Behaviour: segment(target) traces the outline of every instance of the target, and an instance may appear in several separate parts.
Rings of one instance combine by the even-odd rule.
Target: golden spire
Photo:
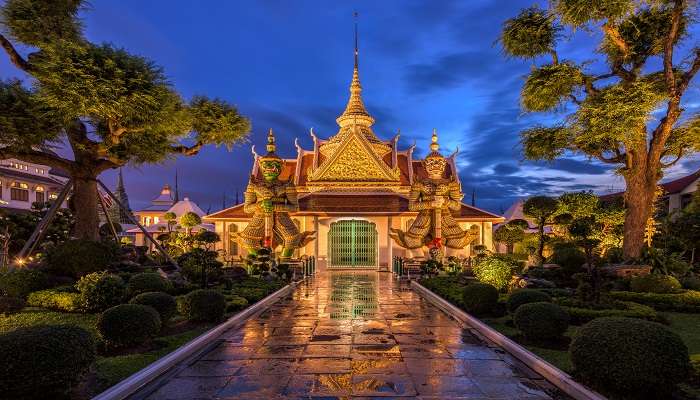
[[[444,158],[440,152],[439,151],[439,147],[437,131],[434,127],[432,134],[430,148],[431,152],[425,157],[428,158]]]
[[[355,124],[362,126],[369,127],[374,123],[374,119],[368,114],[361,97],[361,93],[362,89],[359,78],[359,57],[358,42],[357,19],[358,13],[354,12],[355,22],[355,37],[354,60],[354,65],[353,76],[350,87],[350,97],[343,114],[336,119],[337,123],[341,128]]]
[[[268,133],[266,149],[268,153],[274,153],[276,150],[275,139],[272,128],[270,128]]]

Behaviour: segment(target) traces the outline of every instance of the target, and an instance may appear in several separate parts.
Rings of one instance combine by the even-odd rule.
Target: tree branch
[[[0,148],[0,159],[16,158],[21,160],[63,169],[69,171],[73,171],[74,162],[49,153],[30,149],[15,149],[7,147]]]
[[[660,161],[662,168],[666,168],[674,165],[685,155],[682,149],[676,154],[676,158],[672,161],[667,163],[664,163]],[[665,155],[666,154],[662,154],[661,158],[663,158]]]
[[[673,47],[676,42],[678,36],[681,19],[683,11],[683,6],[684,0],[675,0],[673,11],[671,17],[671,26],[668,34],[665,39],[664,44],[663,64],[664,68],[664,74],[669,92],[669,96],[672,100],[677,95],[676,90],[676,81],[673,66]]]
[[[700,48],[695,48],[695,57],[688,70],[682,75],[681,80],[677,88],[679,95],[683,94],[689,85],[690,82],[696,74],[700,68]]]
[[[611,151],[615,153],[616,154],[612,157],[605,157],[602,151],[598,154],[596,156],[600,161],[611,164],[616,164],[623,163],[627,160],[627,155],[619,150],[620,149],[615,149]]]
[[[629,47],[621,36],[619,31],[617,27],[613,25],[609,20],[602,25],[602,29],[606,36],[609,37],[613,44],[619,49],[623,56],[622,59],[626,58],[629,53]]]
[[[26,72],[29,72],[31,68],[30,64],[18,53],[12,44],[4,35],[0,34],[0,43],[8,55],[12,63],[18,68]]]
[[[203,142],[199,141],[192,146],[188,146],[182,145],[171,146],[171,152],[188,156],[196,155],[200,151],[204,144]]]

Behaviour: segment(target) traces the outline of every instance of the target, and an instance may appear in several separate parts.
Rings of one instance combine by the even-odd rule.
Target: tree
[[[191,235],[191,229],[202,223],[201,217],[197,213],[191,212],[187,212],[180,217],[180,225],[185,228],[187,235]]]
[[[17,158],[67,170],[74,183],[72,202],[75,210],[75,237],[98,240],[98,198],[96,179],[103,171],[130,163],[138,164],[156,162],[178,155],[193,156],[206,144],[230,146],[243,138],[250,129],[249,121],[238,113],[235,107],[221,100],[195,96],[187,102],[175,91],[162,69],[151,61],[109,44],[93,44],[84,37],[79,14],[86,4],[81,0],[7,0],[0,8],[0,24],[4,32],[0,36],[0,43],[14,65],[31,77],[31,89],[16,80],[0,80],[0,159]],[[54,143],[64,141],[72,151],[72,158],[63,158],[48,150]],[[22,55],[14,43],[29,49],[29,55]]]
[[[651,214],[657,182],[661,178],[663,169],[676,163],[686,155],[700,148],[700,117],[696,114],[682,117],[683,111],[681,100],[700,67],[700,47],[680,55],[688,38],[694,3],[688,0],[648,1],[644,0],[553,0],[547,10],[529,8],[504,23],[501,38],[502,47],[509,56],[543,61],[532,68],[526,79],[520,96],[522,106],[526,112],[564,112],[558,122],[551,126],[535,126],[521,132],[525,158],[552,160],[568,152],[580,153],[615,166],[626,182],[626,206],[623,250],[626,258],[638,258],[641,254],[646,223]],[[588,32],[601,30],[601,41],[582,62],[561,59],[556,48],[563,39],[580,32]]]
[[[559,204],[557,199],[545,196],[534,196],[525,201],[523,205],[523,213],[528,217],[532,218],[537,226],[538,232],[538,247],[537,251],[538,263],[541,265],[544,261],[544,247],[547,237],[545,233],[545,226],[554,222],[554,217],[558,210]]]
[[[595,252],[601,241],[596,238],[600,236],[603,226],[596,219],[595,214],[574,219],[569,227],[570,234],[575,239],[575,243],[583,249],[586,256],[586,260],[590,289],[590,298],[586,299],[598,303],[600,299],[601,282],[598,267],[598,254]],[[587,292],[580,286],[576,291],[583,292]],[[579,293],[585,296],[587,293]]]
[[[518,219],[515,219],[503,224],[496,229],[493,234],[493,240],[506,245],[506,254],[512,254],[514,245],[524,239],[525,235],[525,230],[528,226],[526,221]]]
[[[620,246],[624,219],[624,209],[620,203],[614,200],[605,202],[601,202],[597,196],[591,192],[572,192],[562,194],[558,199],[559,203],[559,207],[555,218],[555,222],[563,227],[571,237],[569,230],[573,222],[584,220],[589,217],[595,217],[596,223],[600,224],[601,229],[595,231],[596,238],[600,241],[599,245],[602,251],[606,251],[611,248]]]

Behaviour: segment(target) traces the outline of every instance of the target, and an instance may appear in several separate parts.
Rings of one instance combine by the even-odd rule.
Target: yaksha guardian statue
[[[254,215],[246,228],[238,234],[243,245],[250,254],[257,254],[258,249],[265,247],[273,249],[279,245],[283,247],[281,258],[289,258],[295,249],[302,247],[312,240],[314,232],[300,232],[289,216],[289,212],[294,212],[299,210],[296,188],[292,182],[279,180],[284,161],[275,154],[275,140],[271,129],[268,134],[267,155],[258,158],[258,167],[262,176],[262,180],[252,175],[244,196],[244,212]]]
[[[452,215],[450,211],[459,211],[461,207],[461,200],[463,196],[459,182],[453,174],[450,178],[444,177],[448,161],[438,152],[439,148],[437,134],[434,130],[432,137],[431,150],[423,162],[428,177],[414,183],[411,188],[409,195],[409,210],[420,212],[406,232],[398,229],[392,229],[391,236],[399,246],[408,249],[416,249],[426,246],[437,248],[444,246],[454,249],[462,249],[478,236],[478,232],[462,230]]]

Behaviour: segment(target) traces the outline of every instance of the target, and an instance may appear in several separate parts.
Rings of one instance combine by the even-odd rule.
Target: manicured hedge
[[[458,278],[450,276],[439,276],[420,280],[420,284],[453,304],[462,307],[462,290],[464,286],[458,282]]]
[[[700,291],[687,290],[679,293],[668,294],[646,293],[641,293],[621,291],[613,291],[609,293],[609,297],[619,300],[635,302],[650,306],[659,311],[669,311],[695,313],[700,313]]]
[[[21,298],[4,296],[0,296],[0,315],[9,315],[14,314],[22,310],[26,306],[26,302]]]
[[[106,270],[111,262],[115,259],[117,251],[116,247],[113,243],[97,242],[89,240],[76,239],[67,241],[53,248],[47,252],[46,262],[50,271],[57,275],[70,276],[75,278],[79,278],[92,272],[96,272]]]
[[[67,287],[37,291],[29,294],[27,301],[27,305],[35,307],[41,307],[49,309],[71,312],[78,312],[82,311],[82,300],[80,294],[75,292],[69,291],[73,288]]]
[[[44,273],[40,271],[29,269],[15,269],[1,273],[0,274],[0,292],[6,296],[22,298],[26,298],[29,293],[49,287],[48,282],[48,276]]]
[[[473,283],[464,287],[462,291],[462,305],[464,310],[477,316],[486,314],[492,312],[495,308],[498,302],[498,291],[493,285],[482,283]]]
[[[532,289],[520,289],[515,291],[508,297],[507,304],[507,308],[510,313],[514,313],[520,305],[531,303],[538,302],[551,302],[552,300],[550,295],[544,292],[538,290]]]
[[[685,379],[690,369],[689,354],[688,349],[679,336],[660,324],[637,319],[623,318],[600,318],[592,321],[579,329],[574,337],[570,347],[570,355],[574,369],[574,373],[596,389],[623,395],[627,398],[671,398],[666,396],[658,397],[670,393],[674,386]]]
[[[70,390],[78,381],[96,359],[95,339],[85,330],[76,326],[64,325],[54,326],[37,326],[19,329],[0,335],[0,392],[3,398],[12,399],[46,399],[65,398]]]
[[[88,312],[98,312],[122,303],[126,296],[126,287],[123,281],[119,276],[105,272],[96,272],[84,276],[77,282],[76,287],[80,293],[81,302],[84,310]]]
[[[122,304],[103,311],[97,322],[97,328],[100,335],[108,344],[116,347],[123,346],[138,345],[155,336],[161,330],[161,321],[158,313],[153,307],[137,304]]]
[[[573,325],[581,325],[597,318],[606,317],[621,317],[639,319],[657,322],[663,322],[664,320],[653,308],[640,304],[632,302],[627,302],[619,301],[620,308],[613,308],[597,309],[565,306],[564,309],[570,314],[570,323]]]
[[[568,328],[569,322],[569,315],[563,308],[555,304],[548,302],[534,302],[524,304],[518,307],[513,317],[513,321],[515,325],[523,334],[527,338],[537,340],[555,340],[561,338]]]
[[[678,292],[682,287],[681,283],[674,276],[659,274],[650,274],[648,275],[633,277],[630,282],[630,288],[632,292],[644,292],[665,294]]]
[[[249,303],[244,297],[237,296],[233,295],[234,296],[226,296],[226,301],[227,303],[226,308],[226,312],[236,312],[241,310],[247,307]]]
[[[152,307],[157,311],[160,317],[162,324],[166,324],[177,312],[177,304],[174,297],[164,292],[146,292],[141,294],[140,294],[130,300],[130,303],[135,304],[139,304]]]
[[[178,311],[190,321],[203,321],[216,322],[223,318],[226,308],[226,300],[223,294],[218,291],[210,289],[199,289],[178,298]]]
[[[134,275],[130,278],[127,286],[129,295],[132,297],[145,292],[167,292],[172,289],[172,285],[168,279],[162,277],[159,273],[153,272],[147,272]]]

